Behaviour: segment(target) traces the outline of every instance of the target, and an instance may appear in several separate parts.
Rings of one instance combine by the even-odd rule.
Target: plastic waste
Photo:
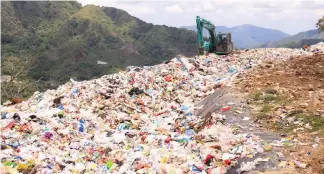
[[[79,125],[79,130],[80,132],[84,132],[84,126],[85,122],[81,119],[80,118]]]
[[[97,64],[102,65],[106,65],[107,63],[108,62],[101,61],[97,61]]]
[[[294,161],[294,162],[297,167],[302,168],[306,168],[307,166],[307,164],[305,163],[303,163],[297,160]]]
[[[258,165],[261,160],[262,162],[262,159],[258,158],[253,161],[245,162],[244,161],[241,165],[241,166],[237,171],[240,173],[246,172],[251,170],[255,169],[257,165]]]
[[[230,110],[230,106],[225,106],[221,108],[221,112],[225,112],[229,110]]]
[[[268,60],[286,59],[294,55],[308,55],[313,53],[290,49],[270,49],[255,49],[225,56],[211,55],[193,58],[179,57],[158,65],[141,67],[128,67],[127,71],[123,71],[87,81],[77,82],[71,78],[69,82],[60,86],[56,89],[43,92],[37,92],[27,100],[14,105],[1,107],[1,118],[0,122],[3,144],[1,148],[1,170],[10,170],[14,173],[30,173],[30,166],[38,166],[35,173],[163,173],[224,173],[241,158],[247,157],[252,158],[255,154],[272,150],[272,146],[279,146],[294,145],[293,141],[287,138],[267,144],[262,142],[256,135],[241,133],[232,126],[225,124],[226,116],[217,112],[213,113],[207,118],[196,114],[207,106],[197,107],[195,104],[224,86],[229,84],[237,74],[255,66],[261,61]],[[242,164],[240,171],[252,170],[261,160]],[[234,104],[229,101],[228,106],[223,106],[219,111],[228,112]],[[317,148],[321,140],[314,138],[313,148]],[[304,167],[304,163],[293,162],[293,165]],[[324,46],[318,45],[320,52]],[[27,163],[31,159],[34,163]]]

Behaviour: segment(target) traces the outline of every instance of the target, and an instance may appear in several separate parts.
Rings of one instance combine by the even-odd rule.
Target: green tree
[[[321,19],[320,18],[316,24],[317,29],[318,28],[320,32],[323,32],[324,30],[324,15]]]
[[[29,97],[38,87],[38,83],[42,78],[43,77],[40,78],[36,81],[29,80],[26,73],[30,68],[33,64],[34,58],[29,57],[24,60],[21,60],[21,59],[17,57],[12,56],[10,57],[6,57],[2,59],[1,66],[2,77],[1,82],[1,96],[2,102],[13,99],[14,97],[23,98]]]

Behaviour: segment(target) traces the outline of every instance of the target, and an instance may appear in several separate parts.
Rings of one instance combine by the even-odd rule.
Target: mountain
[[[234,46],[240,48],[251,48],[259,46],[261,44],[271,41],[279,40],[280,39],[289,36],[289,35],[285,33],[278,30],[264,28],[246,24],[245,25],[233,27],[217,26],[216,27],[216,32],[228,32],[232,33],[232,39],[234,43]],[[187,28],[185,29],[196,31],[196,26],[184,26],[179,28]],[[205,31],[204,34],[205,36]]]
[[[196,54],[197,48],[195,32],[163,25],[154,25],[143,21],[130,15],[126,12],[122,10],[110,7],[102,7],[91,5],[82,7],[80,3],[73,1],[59,1],[55,2],[51,1],[2,1],[1,4],[1,40],[2,44],[1,55],[3,64],[9,64],[13,62],[20,63],[26,58],[32,59],[33,63],[28,70],[24,69],[23,79],[28,79],[34,81],[40,78],[44,85],[40,88],[53,87],[65,82],[72,77],[75,80],[86,80],[106,74],[116,72],[130,65],[136,65],[140,66],[157,64],[169,59],[178,54],[182,54],[186,56],[192,56]],[[5,67],[0,71],[5,75],[10,74],[10,69]],[[97,61],[102,61],[108,63],[103,65],[98,65]]]
[[[311,30],[303,32],[298,33],[294,35],[283,38],[279,40],[275,41],[268,42],[260,46],[261,47],[282,47],[299,48],[305,44],[309,44],[310,45],[315,44],[319,42],[323,42],[324,40],[324,33],[319,33],[317,29],[313,29],[315,30]]]

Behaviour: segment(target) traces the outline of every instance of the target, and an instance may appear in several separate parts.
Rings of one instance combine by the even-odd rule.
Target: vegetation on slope
[[[321,31],[324,31],[324,16],[321,18],[320,18],[316,24],[316,26],[319,30],[319,31],[323,32]]]
[[[196,53],[196,36],[194,32],[188,30],[150,24],[143,21],[130,15],[126,12],[115,8],[90,5],[83,7],[78,3],[74,1],[68,2],[42,2],[38,1],[22,2],[14,2],[2,2],[2,11],[1,15],[2,19],[2,47],[1,54],[4,62],[10,64],[15,61],[28,59],[32,64],[29,68],[25,68],[19,75],[27,83],[31,83],[41,79],[38,84],[40,89],[55,87],[65,82],[70,78],[77,80],[86,80],[106,74],[116,72],[130,65],[151,65],[160,63],[180,53],[190,57]],[[15,75],[15,72],[11,72],[2,70],[2,75]],[[107,62],[107,65],[97,65],[97,61],[102,61]],[[37,89],[35,85],[30,84],[31,92]],[[2,101],[13,96],[2,96]],[[6,86],[5,82],[1,85]]]

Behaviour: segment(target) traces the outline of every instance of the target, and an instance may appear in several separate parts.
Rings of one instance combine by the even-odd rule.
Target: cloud
[[[260,8],[267,9],[276,8],[276,3],[271,2],[267,1],[255,1],[257,2],[253,3],[252,7],[256,8]]]
[[[324,7],[324,1],[322,0],[321,1],[317,0],[312,0],[308,1],[302,1],[300,5],[301,5],[302,8],[311,9],[323,9]]]
[[[93,4],[92,0],[79,0],[77,1],[83,5],[83,6],[89,4]]]
[[[293,15],[297,13],[298,12],[294,9],[286,9],[288,10],[283,10],[283,13],[289,15]]]
[[[169,13],[182,13],[183,11],[183,9],[177,4],[173,4],[175,5],[165,7],[165,11]]]
[[[324,16],[324,9],[316,9],[312,12],[318,17],[316,18],[320,18]]]
[[[271,20],[276,20],[274,21],[279,20],[280,20],[280,15],[279,17],[278,13],[266,13],[268,14],[264,14],[269,17],[270,17]]]
[[[127,6],[126,5],[125,10],[131,14],[154,14],[156,12],[154,8],[150,7],[142,6],[138,6],[130,5],[132,6]]]
[[[194,6],[192,7],[187,8],[185,11],[187,12],[196,13],[201,11],[201,6],[198,4],[194,4]]]
[[[218,0],[214,1],[209,1],[213,3],[218,7],[231,6],[232,6],[241,2],[243,1],[239,0],[230,0],[232,1],[228,0]]]
[[[124,10],[133,16],[150,23],[178,27],[195,25],[195,16],[200,16],[210,21],[216,25],[221,25],[231,27],[246,24],[250,24],[262,27],[281,30],[290,34],[294,34],[298,32],[313,29],[318,19],[324,15],[324,0],[200,0],[183,0],[179,1],[169,0],[162,1],[158,0],[145,0],[141,1],[131,0],[111,0],[107,1],[103,0],[81,0],[82,5],[91,4],[110,7],[115,7]]]
[[[203,1],[202,6],[203,4],[203,9],[209,11],[210,10],[214,10],[215,8],[212,4],[211,2],[207,1]]]
[[[219,9],[215,11],[218,13],[223,13],[225,11],[221,9]]]

